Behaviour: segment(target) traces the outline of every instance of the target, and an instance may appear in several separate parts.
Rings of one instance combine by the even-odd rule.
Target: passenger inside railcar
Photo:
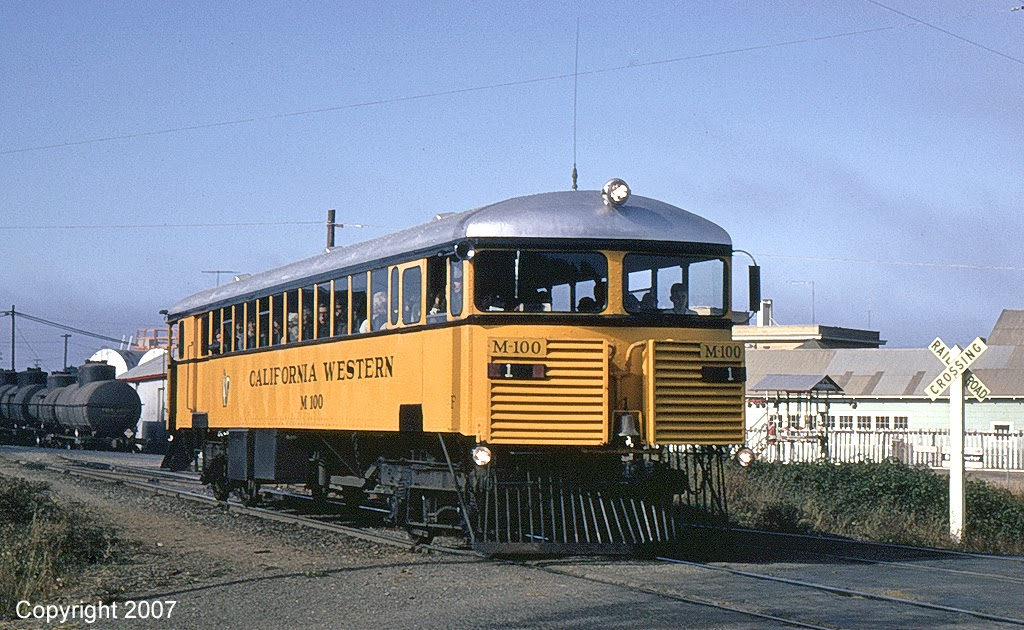
[[[672,304],[672,312],[676,314],[695,314],[697,313],[689,308],[689,302],[688,293],[685,287],[682,283],[676,283],[672,285],[670,292],[670,297]]]
[[[208,347],[208,352],[215,355],[220,354],[222,350],[221,332],[218,330],[214,332],[213,339]]]
[[[367,315],[366,314],[367,308],[365,288],[361,291],[356,291],[354,286],[353,290],[352,305],[352,330],[355,332],[363,333],[368,331]],[[355,286],[355,279],[353,279],[353,283]]]
[[[256,326],[255,321],[250,319],[247,323],[246,336],[246,342],[245,349],[251,349],[256,347]]]
[[[372,311],[371,330],[376,331],[386,329],[387,325],[387,299],[384,291],[378,291],[374,293],[371,307]]]
[[[308,340],[313,338],[313,321],[312,308],[308,306],[303,306],[302,312],[301,333],[301,338],[304,340]]]

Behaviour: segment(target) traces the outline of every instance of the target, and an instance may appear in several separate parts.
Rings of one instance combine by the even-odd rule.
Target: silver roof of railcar
[[[464,212],[444,215],[428,223],[350,246],[334,248],[309,258],[197,293],[180,301],[169,309],[169,319],[264,293],[269,293],[305,280],[324,281],[334,273],[402,255],[438,249],[464,239],[511,238],[619,241],[684,242],[731,247],[731,240],[727,232],[717,224],[677,207],[653,199],[632,195],[624,205],[616,207],[605,205],[601,191],[566,191],[519,197]]]

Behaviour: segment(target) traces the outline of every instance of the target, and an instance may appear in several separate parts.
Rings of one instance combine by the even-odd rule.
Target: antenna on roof
[[[573,158],[572,181],[572,191],[578,190],[577,181],[578,177],[576,161],[577,155],[577,100],[579,46],[580,18],[577,19],[575,57],[574,72],[574,91],[573,114]]]

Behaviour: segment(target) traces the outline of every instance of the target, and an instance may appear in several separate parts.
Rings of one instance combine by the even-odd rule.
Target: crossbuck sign
[[[987,348],[987,344],[978,336],[967,348],[962,351],[956,346],[952,349],[948,348],[940,338],[936,338],[929,348],[935,356],[947,366],[930,384],[926,386],[925,391],[931,400],[938,398],[958,377],[963,376],[967,391],[980,402],[988,398],[990,391],[979,378],[968,369]]]
[[[947,366],[924,390],[933,401],[948,388],[950,413],[950,485],[949,508],[950,538],[958,544],[962,539],[966,511],[964,469],[964,426],[965,410],[964,389],[968,390],[978,401],[984,401],[991,392],[969,369],[987,348],[986,344],[979,336],[962,352],[957,346],[950,350],[938,337],[931,343],[930,350]]]

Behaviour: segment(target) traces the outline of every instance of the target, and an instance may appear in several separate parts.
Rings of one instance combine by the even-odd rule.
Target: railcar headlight
[[[471,260],[475,255],[475,249],[470,241],[463,240],[456,244],[454,248],[454,254],[458,260]]]
[[[474,447],[471,453],[473,461],[478,466],[485,466],[491,463],[493,455],[490,449],[483,445],[479,445]]]
[[[619,206],[625,203],[628,199],[630,195],[630,190],[628,184],[622,179],[615,178],[607,182],[602,189],[603,195],[606,205]]]
[[[735,457],[742,467],[746,467],[751,465],[755,461],[756,457],[755,453],[749,447],[743,447],[736,453]]]

